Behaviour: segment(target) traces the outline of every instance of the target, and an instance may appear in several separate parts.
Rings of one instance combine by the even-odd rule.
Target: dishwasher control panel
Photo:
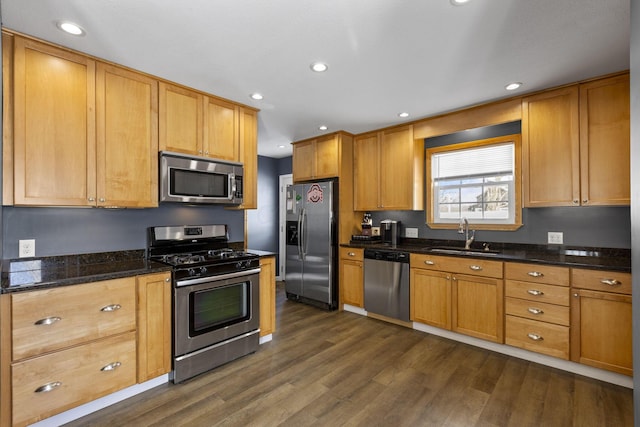
[[[364,254],[364,259],[372,259],[384,261],[405,263],[409,263],[410,256],[408,252],[396,251],[380,249],[365,249]]]

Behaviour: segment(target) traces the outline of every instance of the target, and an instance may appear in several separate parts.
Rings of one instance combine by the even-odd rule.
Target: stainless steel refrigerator
[[[338,307],[337,238],[337,182],[332,181],[287,185],[286,202],[286,245],[285,290],[288,299],[296,300],[329,309],[334,309]]]

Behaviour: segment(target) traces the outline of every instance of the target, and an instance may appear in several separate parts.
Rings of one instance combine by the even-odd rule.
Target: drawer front
[[[572,269],[571,274],[571,283],[573,287],[584,289],[589,289],[598,291],[619,293],[624,294],[631,295],[632,290],[631,273],[618,272],[599,270],[577,269]]]
[[[442,271],[447,271],[453,273],[465,274],[499,278],[503,278],[503,263],[500,261],[495,261],[462,257],[450,257],[436,256],[424,254],[412,254],[410,258],[411,267]]]
[[[539,283],[544,283],[562,286],[569,286],[570,278],[569,268],[565,267],[552,266],[540,264],[516,263],[509,262],[505,264],[505,278],[509,279]]]
[[[136,383],[136,339],[135,332],[129,332],[49,354],[13,364],[12,369],[13,419],[15,425],[26,425],[69,409],[132,385]]]
[[[352,248],[340,247],[339,250],[339,257],[342,259],[361,260],[362,262],[363,258],[364,249],[358,248]]]
[[[136,314],[135,277],[54,288],[38,291],[19,293],[12,295],[12,324],[13,360],[18,360],[82,343],[115,334],[135,330],[136,326]]]
[[[505,337],[505,343],[509,345],[540,353],[567,360],[569,359],[569,327],[551,324],[508,315],[506,316]]]
[[[506,280],[505,296],[523,299],[535,302],[541,302],[565,306],[569,306],[570,300],[570,289],[566,287],[535,283]]]
[[[542,321],[565,326],[569,326],[570,318],[569,307],[565,306],[561,306],[539,302],[530,301],[514,298],[507,297],[505,300],[505,314],[527,318],[533,320]]]

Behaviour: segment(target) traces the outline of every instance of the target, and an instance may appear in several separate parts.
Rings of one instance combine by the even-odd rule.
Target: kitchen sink
[[[460,255],[471,255],[494,256],[500,254],[500,251],[493,250],[477,249],[468,249],[457,247],[428,247],[422,249],[429,251],[433,253],[438,253]]]

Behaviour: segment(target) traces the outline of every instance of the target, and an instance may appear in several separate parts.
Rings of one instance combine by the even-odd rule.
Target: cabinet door
[[[354,173],[354,211],[380,210],[379,201],[380,178],[379,175],[379,139],[377,133],[358,137],[354,139],[353,155]]]
[[[137,279],[137,330],[138,334],[137,343],[137,382],[141,383],[169,372],[171,368],[172,304],[171,306],[172,297],[171,272],[140,276]]]
[[[275,257],[262,257],[260,260],[261,273],[260,271],[260,336],[268,335],[275,332],[276,322],[275,316],[276,314],[276,304],[275,297],[276,293],[275,270]]]
[[[240,161],[239,154],[239,109],[237,105],[211,97],[204,97],[204,116],[205,120],[204,133],[204,155],[213,158],[236,162]]]
[[[197,92],[160,82],[159,87],[159,150],[198,155],[202,155],[203,121],[202,111],[203,107],[203,96]]]
[[[315,142],[315,173],[314,175],[315,179],[337,177],[339,174],[338,166],[339,160],[339,143],[337,135],[325,136],[327,137],[318,138]]]
[[[632,376],[632,311],[631,296],[580,289],[573,289],[571,307],[571,360],[577,362]]]
[[[98,206],[141,207],[158,207],[158,202],[158,120],[158,81],[144,75],[106,64],[98,63],[96,80],[97,100],[97,164]]]
[[[244,165],[243,190],[243,203],[241,208],[246,209],[256,209],[258,196],[257,189],[258,160],[257,156],[257,112],[242,108],[240,114],[240,140],[241,158]]]
[[[503,303],[504,289],[503,279],[497,279],[463,275],[454,275],[452,279],[452,329],[457,332],[483,339],[500,343],[504,343],[504,307]]]
[[[362,308],[364,306],[363,299],[363,262],[361,261],[346,259],[340,259],[340,285],[342,288],[343,303]]]
[[[96,187],[95,176],[95,62],[86,57],[15,36],[14,77],[14,160],[15,184],[14,203],[20,205],[88,206],[95,204]]]
[[[293,144],[293,181],[298,182],[313,179],[315,171],[315,152],[314,139]]]
[[[414,178],[413,148],[414,144],[412,127],[408,126],[383,132],[381,138],[379,157],[380,173],[380,184],[379,206],[386,210],[400,210],[413,208],[413,192],[416,184],[422,189],[421,183],[415,183]]]
[[[592,82],[580,85],[580,146],[581,168],[581,204],[586,205],[630,205],[630,93],[629,76],[625,75]]]
[[[444,272],[426,270],[424,269],[412,268],[410,281],[411,285],[411,295],[410,302],[411,320],[417,322],[423,323],[445,329],[451,330],[451,274]]]
[[[561,206],[570,206],[579,205],[580,193],[579,136],[579,110],[578,106],[579,94],[577,85],[524,98],[522,106],[523,182],[524,207]]]

